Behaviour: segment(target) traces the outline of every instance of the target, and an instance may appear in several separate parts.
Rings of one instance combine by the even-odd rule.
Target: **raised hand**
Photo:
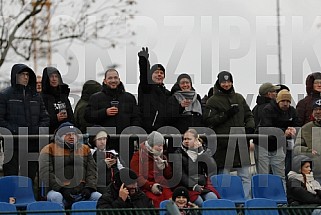
[[[144,46],[141,51],[138,52],[138,56],[141,57],[145,57],[147,60],[149,58],[148,47],[144,48]]]

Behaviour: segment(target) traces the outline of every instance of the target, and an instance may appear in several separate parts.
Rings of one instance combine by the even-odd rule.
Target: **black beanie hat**
[[[189,193],[187,189],[187,188],[180,186],[181,187],[177,187],[174,191],[172,195],[172,199],[175,203],[176,198],[179,196],[185,196],[183,197],[187,198],[187,202],[191,201],[190,200]]]
[[[151,74],[152,74],[158,69],[164,72],[164,77],[165,75],[165,67],[164,69],[163,65],[159,64],[156,64],[152,66],[150,70]]]
[[[321,99],[318,99],[314,101],[313,102],[312,106],[314,110],[316,108],[321,108]]]
[[[218,79],[218,83],[220,84],[225,81],[231,81],[233,84],[233,79],[232,74],[226,71],[223,71],[219,73],[217,77]]]
[[[192,80],[190,76],[188,74],[184,73],[182,74],[180,74],[177,79],[177,83],[179,83],[181,79],[185,78],[189,80],[192,85]]]
[[[132,184],[136,182],[137,182],[137,178],[138,178],[136,173],[130,169],[125,167],[125,168],[120,169],[114,176],[114,182],[115,186],[119,189],[124,182],[125,186],[128,185]]]

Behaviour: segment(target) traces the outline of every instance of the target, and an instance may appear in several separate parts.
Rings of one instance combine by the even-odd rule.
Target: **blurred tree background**
[[[136,33],[130,29],[129,20],[134,18],[136,13],[134,5],[137,4],[137,0],[110,0],[106,1],[88,0],[33,0],[29,1],[19,0],[0,0],[0,67],[7,61],[19,62],[24,60],[29,61],[33,60],[36,71],[37,61],[41,59],[45,59],[47,64],[51,64],[51,54],[55,52],[55,47],[62,43],[72,43],[77,41],[96,44],[108,48],[113,48],[117,46],[122,38],[128,38]]]

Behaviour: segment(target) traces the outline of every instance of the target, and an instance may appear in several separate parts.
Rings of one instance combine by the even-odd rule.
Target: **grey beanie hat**
[[[301,173],[301,167],[302,167],[304,163],[309,162],[310,162],[311,168],[312,170],[312,161],[310,157],[309,159],[309,157],[305,155],[300,154],[298,155],[294,157],[293,156],[292,165],[292,171],[294,171],[298,173]]]
[[[165,142],[165,140],[162,134],[156,131],[154,131],[148,135],[147,140],[149,146],[153,147],[155,145],[163,145]]]

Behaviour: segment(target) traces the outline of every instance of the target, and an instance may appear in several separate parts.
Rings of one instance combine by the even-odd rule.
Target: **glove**
[[[86,200],[88,200],[90,198],[92,191],[90,188],[87,187],[85,188],[81,191],[81,196]]]
[[[235,105],[232,105],[230,109],[228,109],[225,113],[228,117],[232,117],[233,116],[237,113],[239,112],[239,107]]]
[[[149,58],[148,47],[144,48],[144,46],[140,52],[138,52],[138,56],[141,57],[145,57],[147,60]]]
[[[321,190],[315,190],[317,195],[321,198]]]
[[[160,195],[162,193],[160,189],[161,187],[162,186],[158,183],[154,183],[151,189],[152,193],[157,194],[155,195]]]
[[[203,189],[200,185],[196,184],[193,188],[194,191],[201,193]]]
[[[70,202],[70,203],[74,201],[74,198],[72,196],[74,193],[75,195],[74,190],[73,188],[61,188],[60,192],[65,200],[68,202]]]

